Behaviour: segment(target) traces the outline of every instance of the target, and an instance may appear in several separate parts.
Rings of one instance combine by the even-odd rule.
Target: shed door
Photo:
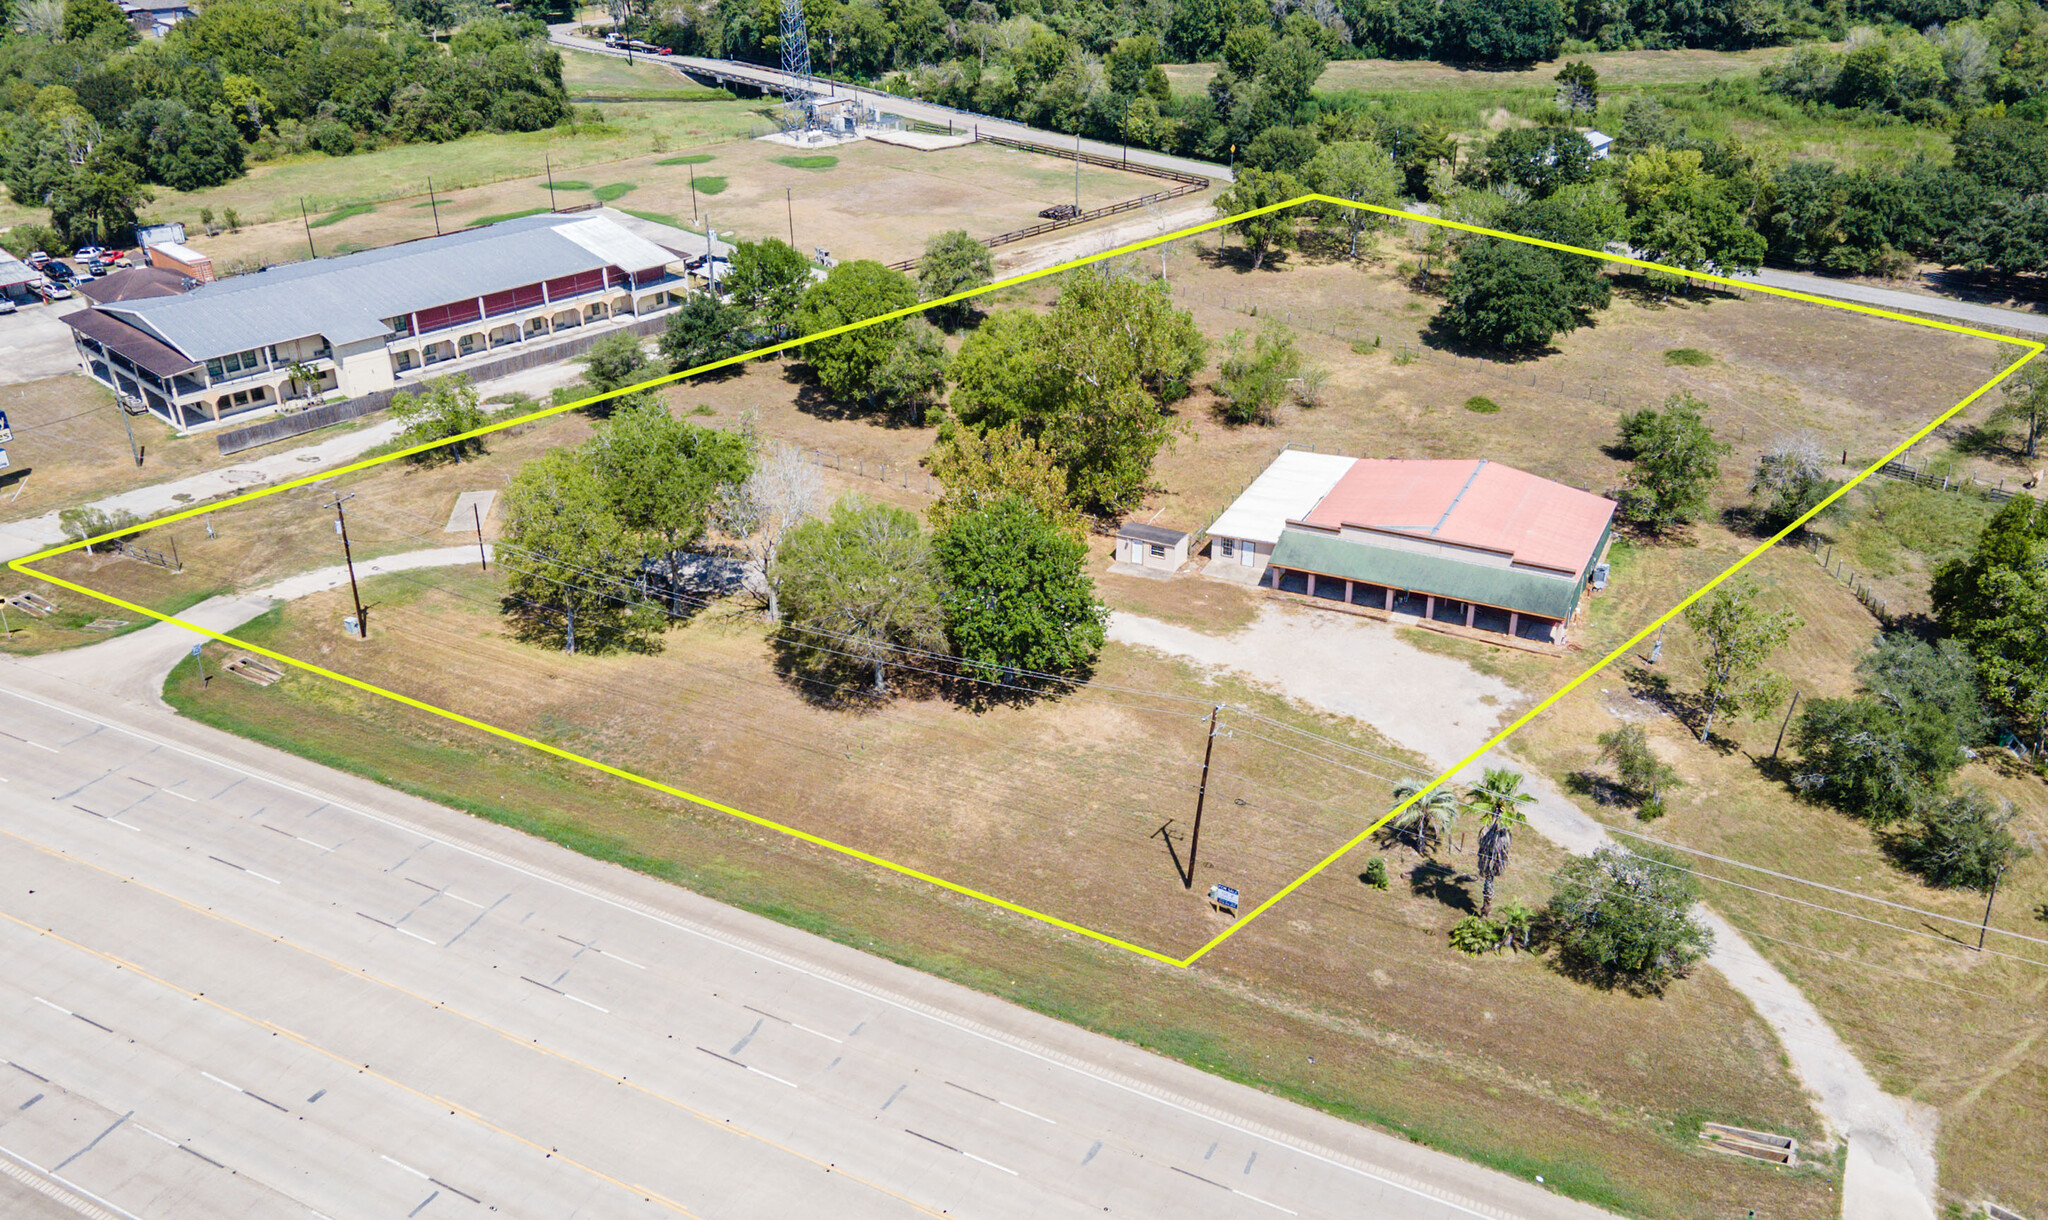
[[[1256,566],[1257,555],[1254,544],[1247,540],[1242,540],[1239,546],[1239,555],[1241,564],[1245,566]]]

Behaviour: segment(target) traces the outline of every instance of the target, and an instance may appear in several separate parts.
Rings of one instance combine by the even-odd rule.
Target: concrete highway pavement
[[[9,661],[0,668],[0,1120],[0,1156],[120,1217],[597,1216],[799,1217],[1170,1215],[1573,1218],[1603,1215],[1530,1184],[1355,1127],[650,880]]]

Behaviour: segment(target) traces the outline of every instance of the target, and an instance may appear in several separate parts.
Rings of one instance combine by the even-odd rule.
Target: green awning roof
[[[1568,619],[1579,595],[1579,582],[1522,571],[1482,566],[1431,555],[1385,548],[1344,538],[1289,528],[1283,530],[1270,560],[1274,566],[1487,605],[1553,619]]]

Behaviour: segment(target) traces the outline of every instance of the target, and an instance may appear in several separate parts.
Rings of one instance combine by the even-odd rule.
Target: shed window
[[[1228,538],[1219,539],[1221,557],[1230,558],[1235,556],[1236,548],[1235,540]]]
[[[1160,558],[1164,558],[1167,553],[1166,547],[1161,544],[1150,544],[1150,553],[1153,557]]]

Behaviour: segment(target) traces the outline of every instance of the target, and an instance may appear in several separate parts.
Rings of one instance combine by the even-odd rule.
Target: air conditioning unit
[[[1591,584],[1594,591],[1603,590],[1607,585],[1610,574],[1610,563],[1602,562],[1596,565],[1593,571]]]

